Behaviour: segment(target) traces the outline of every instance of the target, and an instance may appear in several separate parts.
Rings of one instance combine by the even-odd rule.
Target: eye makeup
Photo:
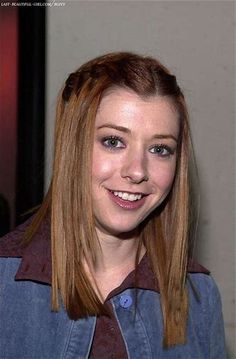
[[[149,153],[150,152],[157,155],[161,157],[169,157],[175,153],[175,148],[170,147],[169,145],[163,144],[158,144],[153,146],[149,149]]]

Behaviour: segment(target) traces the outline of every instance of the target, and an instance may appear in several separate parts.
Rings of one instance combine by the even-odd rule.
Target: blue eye
[[[169,146],[165,145],[157,145],[155,146],[154,146],[149,150],[151,153],[159,155],[161,157],[168,157],[173,154],[174,154],[174,150],[172,150]]]
[[[115,136],[108,136],[110,137],[106,137],[102,139],[102,144],[106,147],[113,149],[118,148],[124,148],[125,146],[123,142],[119,137]]]

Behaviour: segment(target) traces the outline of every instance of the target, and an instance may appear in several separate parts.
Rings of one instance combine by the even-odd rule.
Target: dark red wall
[[[16,152],[17,108],[17,73],[18,51],[18,45],[17,22],[18,12],[17,8],[10,7],[8,8],[0,8],[0,193],[4,195],[8,202],[10,207],[11,219],[11,226],[14,226],[14,213],[15,191]]]

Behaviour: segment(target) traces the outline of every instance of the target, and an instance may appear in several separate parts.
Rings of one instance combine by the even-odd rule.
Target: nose
[[[143,151],[138,151],[137,149],[135,150],[130,150],[127,154],[124,160],[121,170],[121,176],[122,178],[126,178],[129,182],[138,184],[143,182],[144,181],[148,181],[149,177],[148,175],[148,171],[147,167],[148,167],[147,159]]]

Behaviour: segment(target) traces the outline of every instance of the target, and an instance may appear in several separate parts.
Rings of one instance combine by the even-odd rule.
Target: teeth
[[[122,198],[124,200],[133,201],[140,200],[142,196],[141,194],[132,194],[124,192],[118,192],[117,191],[113,192],[114,195],[120,197],[118,198]]]

